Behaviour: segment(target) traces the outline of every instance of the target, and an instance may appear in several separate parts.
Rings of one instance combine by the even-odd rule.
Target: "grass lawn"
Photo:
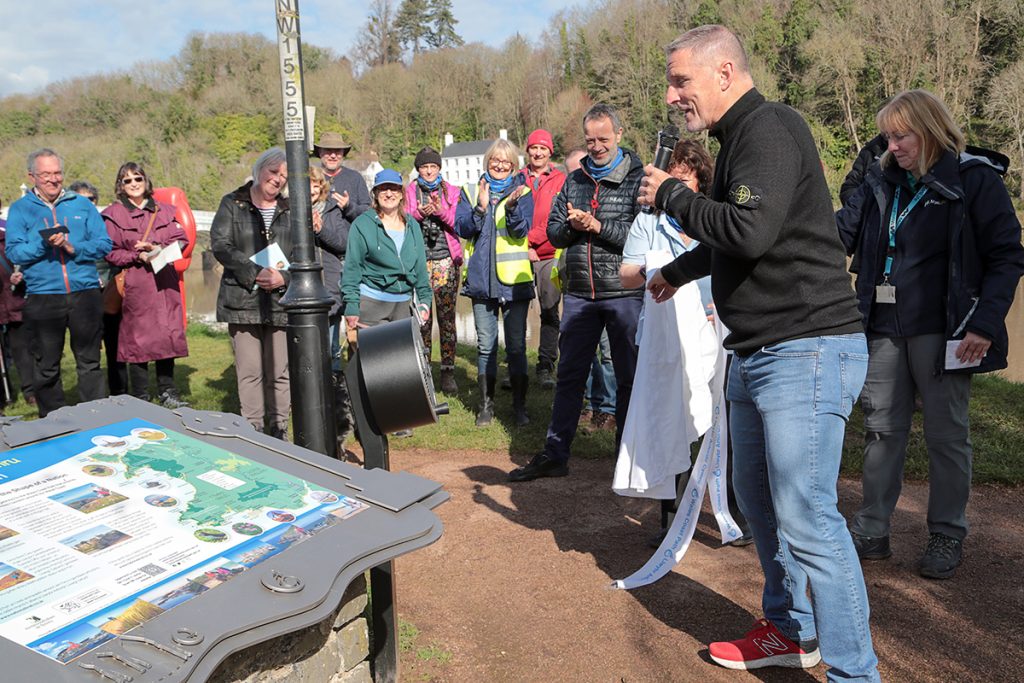
[[[496,418],[490,427],[477,428],[474,423],[479,394],[476,384],[475,348],[459,345],[456,374],[460,390],[456,396],[439,396],[448,402],[451,412],[435,425],[415,429],[412,438],[390,440],[390,449],[424,448],[438,450],[470,449],[528,455],[540,452],[543,446],[553,392],[532,385],[528,397],[528,410],[532,420],[527,428],[515,428],[512,418],[511,392],[498,389]],[[980,375],[973,380],[970,416],[974,449],[974,482],[1007,485],[1024,484],[1024,390],[1024,384],[1014,383],[993,375]],[[188,330],[190,356],[176,362],[175,376],[182,393],[196,408],[238,413],[238,403],[232,354],[227,334],[216,332],[200,324],[192,324]],[[605,431],[587,434],[580,431],[573,445],[573,457],[610,458],[614,456],[614,435]],[[859,408],[855,408],[847,433],[843,464],[843,474],[856,475],[860,472],[863,437],[862,417]],[[908,449],[906,476],[911,479],[922,479],[927,477],[927,458],[921,426],[921,416],[917,413]],[[78,401],[73,359],[68,349],[63,362],[63,374],[69,402]],[[7,415],[35,416],[35,411],[20,398],[8,408]],[[531,369],[535,365],[536,354],[531,350],[529,361]],[[437,366],[434,362],[434,378],[437,383]]]

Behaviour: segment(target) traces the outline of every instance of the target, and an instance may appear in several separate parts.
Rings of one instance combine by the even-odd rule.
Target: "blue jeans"
[[[860,564],[843,518],[837,508],[837,482],[847,418],[863,386],[867,369],[867,346],[863,333],[799,339],[766,346],[746,357],[734,356],[728,386],[734,459],[733,480],[740,507],[752,531],[765,579],[763,607],[765,617],[790,639],[797,641],[818,637],[822,657],[830,667],[828,680],[879,681],[869,627],[869,606]]]
[[[593,411],[614,415],[616,411],[616,384],[614,368],[611,358],[611,350],[607,330],[603,330],[601,336],[600,341],[592,363],[591,372],[587,379],[584,407]]]
[[[502,303],[497,299],[472,299],[472,307],[477,339],[478,360],[478,375],[496,376],[498,361],[498,331],[497,327],[499,311],[502,317],[507,361],[510,375],[524,375],[528,372],[526,357],[526,323],[530,299]]]

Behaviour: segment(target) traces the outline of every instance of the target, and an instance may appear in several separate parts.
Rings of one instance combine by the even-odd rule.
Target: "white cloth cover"
[[[708,323],[697,285],[692,282],[682,286],[668,302],[656,303],[649,292],[645,293],[643,328],[628,415],[624,426],[612,487],[619,495],[661,499],[676,499],[675,476],[690,468],[690,445],[709,429],[712,423],[713,407],[711,385],[721,344],[714,328]],[[652,251],[647,254],[646,267],[649,277],[672,258],[668,251]]]

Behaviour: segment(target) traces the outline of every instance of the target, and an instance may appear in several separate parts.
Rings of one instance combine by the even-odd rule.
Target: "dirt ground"
[[[412,647],[403,652],[401,677],[403,681],[522,682],[825,681],[825,665],[807,671],[767,669],[748,673],[724,670],[708,659],[707,642],[738,637],[759,617],[762,580],[754,549],[721,547],[707,504],[690,551],[675,571],[651,586],[629,592],[608,589],[610,580],[632,574],[653,552],[645,543],[658,526],[658,503],[616,496],[609,490],[613,461],[573,459],[570,477],[510,485],[506,480],[507,469],[522,463],[492,452],[392,452],[392,470],[406,470],[442,483],[452,499],[436,509],[446,527],[438,543],[397,560],[396,575],[399,617],[419,630]],[[1019,561],[1024,542],[1024,489],[975,488],[968,511],[972,527],[965,549],[965,563],[950,581],[930,581],[917,576],[915,564],[926,543],[926,483],[907,484],[893,523],[893,558],[864,566],[872,610],[872,632],[884,681],[1024,681],[1024,572]],[[842,511],[849,516],[858,496],[858,481],[840,481]]]

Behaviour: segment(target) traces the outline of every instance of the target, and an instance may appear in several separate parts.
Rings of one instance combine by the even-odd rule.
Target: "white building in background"
[[[375,176],[383,169],[376,153],[370,152],[366,157],[356,158],[348,158],[343,161],[343,166],[358,171],[366,183],[368,191],[372,187]]]
[[[446,133],[444,139],[444,148],[441,153],[442,159],[441,175],[448,183],[458,186],[477,182],[484,171],[483,162],[484,155],[493,143],[494,139],[463,142],[456,143],[450,133]],[[507,130],[502,128],[499,132],[499,138],[507,141]],[[520,153],[517,170],[524,166],[524,158]]]

